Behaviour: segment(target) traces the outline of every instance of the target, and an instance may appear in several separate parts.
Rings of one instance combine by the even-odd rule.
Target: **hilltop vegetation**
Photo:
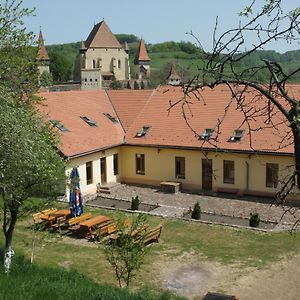
[[[153,44],[147,44],[147,48],[151,61],[152,87],[165,82],[171,63],[175,63],[179,74],[187,81],[199,73],[202,67],[206,62],[205,55],[202,49],[190,42],[180,42],[168,41],[163,43]],[[51,62],[50,66],[53,76],[55,82],[62,82],[72,80],[78,80],[79,54],[80,42],[47,46]],[[291,51],[281,54],[272,50],[259,50],[246,57],[240,64],[241,69],[256,65],[255,66],[263,64],[263,59],[265,59],[281,63],[285,72],[292,72],[300,63],[300,50]],[[117,34],[116,37],[123,46],[126,40],[129,46],[130,63],[133,65],[133,61],[138,46],[139,38],[132,34]],[[257,73],[257,80],[263,82],[267,81],[267,76],[263,72]],[[294,77],[293,82],[300,82],[300,73]]]

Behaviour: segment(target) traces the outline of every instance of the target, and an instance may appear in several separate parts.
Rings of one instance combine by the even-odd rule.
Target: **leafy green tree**
[[[32,54],[34,42],[32,33],[27,33],[23,23],[23,18],[31,15],[32,11],[22,7],[22,1],[7,0],[0,4],[0,61],[5,70],[0,70],[0,104],[1,108],[0,121],[0,199],[2,211],[2,227],[5,238],[4,261],[5,272],[9,272],[13,253],[12,248],[12,240],[15,227],[20,211],[25,202],[38,186],[42,186],[46,183],[54,185],[64,179],[64,165],[56,147],[58,141],[56,136],[51,130],[49,125],[38,115],[35,107],[37,98],[34,94],[38,89],[37,72],[34,58]]]
[[[59,52],[49,52],[50,64],[50,70],[53,76],[54,81],[57,82],[65,82],[71,80],[72,72],[72,61],[66,56]]]
[[[52,74],[46,71],[45,71],[41,74],[40,79],[40,85],[43,87],[47,87],[52,86],[53,82],[53,79]]]
[[[139,38],[133,34],[115,34],[116,37],[121,44],[124,44],[125,42],[130,43],[137,43],[139,42]]]
[[[144,215],[139,215],[133,219],[131,225],[127,226],[125,221],[121,220],[118,225],[118,237],[107,242],[105,246],[105,251],[106,257],[108,261],[111,265],[114,270],[115,274],[119,287],[121,287],[125,284],[128,287],[130,283],[143,263],[143,259],[146,252],[142,231],[140,232],[140,236],[137,240],[137,234],[135,234],[145,227],[146,223],[146,219]]]

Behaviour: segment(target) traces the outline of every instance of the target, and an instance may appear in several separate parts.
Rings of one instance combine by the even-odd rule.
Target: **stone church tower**
[[[141,80],[146,80],[150,79],[150,63],[151,61],[149,57],[146,49],[145,44],[143,39],[141,39],[137,50],[134,62],[135,73],[136,75],[136,79]]]
[[[38,71],[39,71],[39,75],[40,77],[42,73],[46,72],[50,73],[49,64],[50,66],[50,60],[48,54],[48,53],[44,44],[44,41],[41,29],[39,33],[38,44],[38,51],[36,59]]]
[[[112,80],[125,81],[130,80],[129,52],[122,47],[105,22],[104,20],[94,26],[86,41],[81,43],[80,52],[81,76],[81,83],[82,89],[97,89],[102,88],[103,85],[108,85]]]

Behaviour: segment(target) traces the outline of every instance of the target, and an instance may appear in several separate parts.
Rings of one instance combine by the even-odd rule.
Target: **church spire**
[[[150,59],[147,52],[145,44],[143,39],[141,39],[136,54],[134,63],[137,64],[142,61],[145,62],[150,62]]]
[[[44,44],[43,34],[42,33],[41,29],[40,29],[38,41],[38,47],[37,60],[40,61],[48,61],[49,59],[48,53]]]

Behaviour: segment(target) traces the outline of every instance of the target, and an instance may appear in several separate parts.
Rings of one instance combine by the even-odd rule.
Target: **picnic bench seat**
[[[159,238],[161,234],[162,228],[162,224],[160,224],[160,225],[148,231],[146,231],[145,235],[141,236],[139,236],[135,239],[135,243],[137,243],[142,239],[145,245],[147,245],[153,242],[159,242]]]
[[[32,214],[32,218],[34,223],[36,224],[42,222],[42,217],[45,217],[58,210],[56,208],[52,208],[50,209],[42,210],[42,211]]]
[[[103,237],[113,233],[113,232],[117,231],[118,227],[117,226],[117,222],[114,220],[109,220],[106,222],[102,222],[104,223],[99,224],[98,228],[97,228],[92,231],[91,238],[94,239],[98,239],[98,240]]]
[[[80,222],[82,222],[91,218],[92,218],[92,216],[91,212],[86,212],[88,213],[83,213],[82,215],[74,217],[68,220],[69,231],[74,232],[80,229]]]

